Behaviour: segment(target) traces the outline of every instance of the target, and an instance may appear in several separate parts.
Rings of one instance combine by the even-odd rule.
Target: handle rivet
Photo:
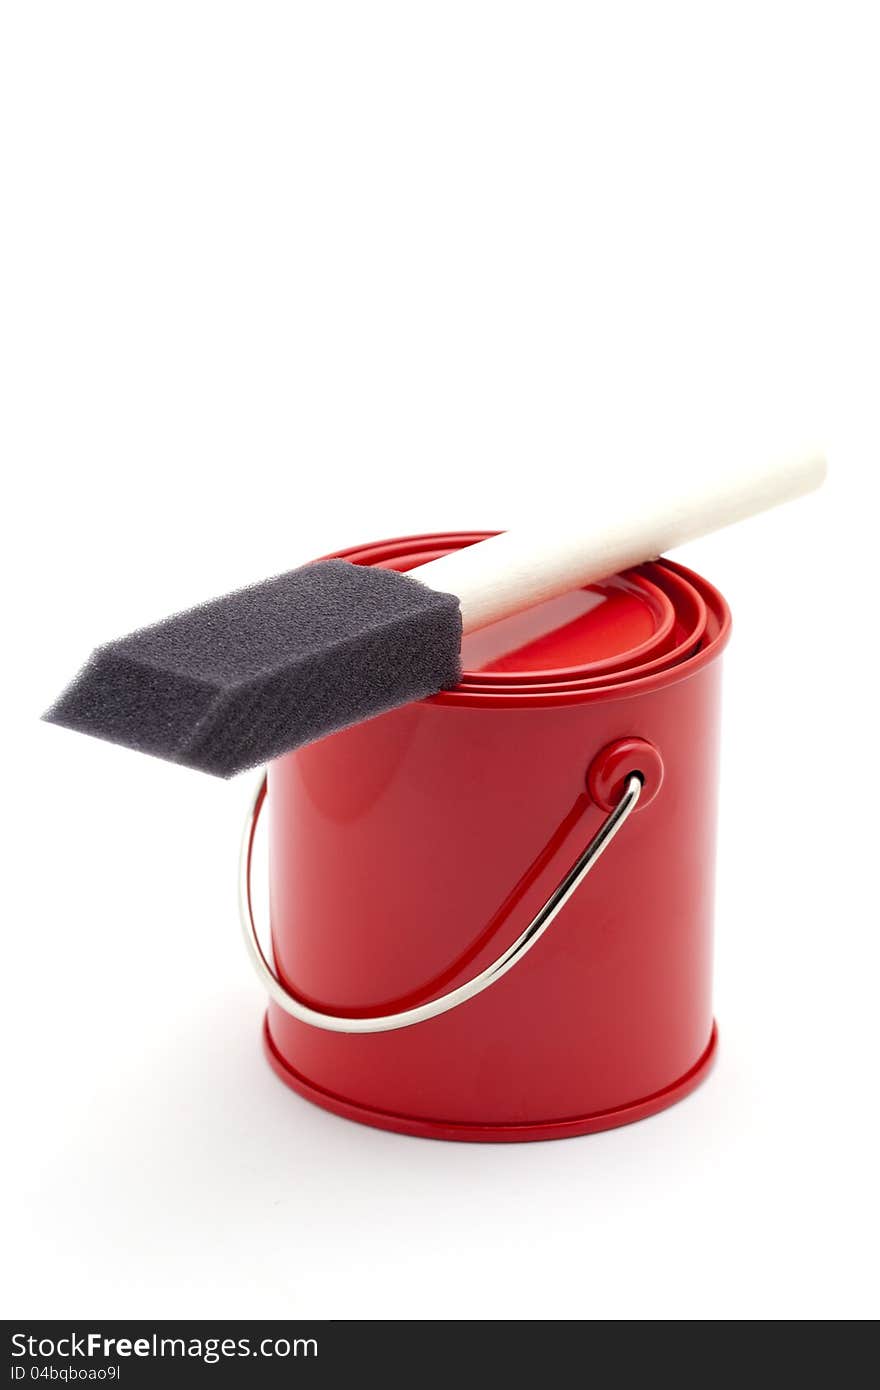
[[[654,745],[639,737],[622,737],[608,744],[594,757],[587,774],[587,788],[592,799],[602,810],[609,811],[617,804],[630,776],[639,775],[644,787],[638,802],[640,809],[650,804],[660,790],[663,781],[664,767],[661,755]]]

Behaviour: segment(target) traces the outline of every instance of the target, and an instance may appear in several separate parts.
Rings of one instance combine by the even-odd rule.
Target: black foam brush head
[[[461,614],[457,597],[434,591],[408,575],[338,560],[316,562],[196,607],[99,648],[45,716],[45,720],[225,778],[347,726],[455,685],[460,677]]]

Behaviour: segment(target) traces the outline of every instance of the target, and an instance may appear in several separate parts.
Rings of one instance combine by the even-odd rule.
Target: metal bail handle
[[[617,803],[555,890],[516,940],[491,964],[464,984],[420,1006],[391,1014],[369,1017],[355,1017],[323,1012],[310,1008],[293,995],[278,978],[263,951],[254,922],[251,892],[251,866],[255,834],[267,788],[267,778],[263,775],[252,799],[242,841],[239,878],[239,904],[241,921],[247,947],[257,973],[274,1002],[292,1017],[304,1023],[332,1032],[368,1034],[396,1030],[414,1025],[445,1013],[479,994],[500,979],[531,950],[585,878],[636,807],[643,787],[643,777],[638,771],[629,774]]]

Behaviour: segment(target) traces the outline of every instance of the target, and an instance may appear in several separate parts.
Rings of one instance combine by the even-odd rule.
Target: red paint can
[[[716,1047],[711,1000],[713,891],[721,653],[729,634],[730,616],[722,596],[698,575],[665,561],[643,567],[615,594],[645,663],[622,661],[619,627],[605,662],[596,650],[596,624],[610,626],[588,594],[566,610],[565,629],[534,634],[535,609],[502,662],[502,678],[467,669],[459,688],[374,719],[274,761],[268,772],[272,948],[281,991],[319,1013],[363,1020],[417,1008],[463,985],[514,943],[606,819],[632,773],[642,778],[642,796],[615,840],[526,956],[474,997],[429,1020],[372,1034],[330,1031],[295,1018],[273,999],[266,1020],[266,1045],[273,1067],[294,1090],[334,1112],[383,1128],[435,1138],[489,1141],[535,1140],[588,1133],[648,1116],[686,1095],[704,1077]],[[349,560],[406,569],[483,536],[469,533],[400,539],[343,552]],[[673,619],[626,610],[626,602],[655,604],[655,591],[672,599]],[[579,623],[589,658],[578,668]]]

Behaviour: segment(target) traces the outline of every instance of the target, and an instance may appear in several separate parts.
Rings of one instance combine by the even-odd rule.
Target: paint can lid
[[[463,676],[454,694],[509,696],[516,704],[531,697],[556,698],[568,693],[611,690],[665,671],[699,653],[704,643],[713,641],[717,624],[695,575],[662,559],[562,595],[465,636],[462,645]],[[484,540],[489,533],[455,533],[391,540],[342,552],[353,561],[408,572],[455,549]]]

